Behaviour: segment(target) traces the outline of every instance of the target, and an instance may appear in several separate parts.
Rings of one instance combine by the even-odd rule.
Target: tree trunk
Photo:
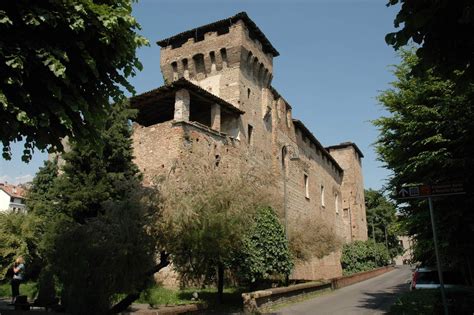
[[[112,307],[108,312],[108,314],[117,314],[126,310],[133,302],[139,298],[141,292],[145,289],[147,285],[147,281],[144,282],[141,286],[138,291],[129,294],[123,299]],[[164,251],[160,252],[160,263],[145,273],[145,276],[149,277],[160,271],[160,270],[169,265],[169,254]]]
[[[218,290],[218,302],[220,305],[223,301],[223,297],[224,279],[224,267],[222,263],[218,263],[218,272],[217,276],[218,284],[217,282]]]

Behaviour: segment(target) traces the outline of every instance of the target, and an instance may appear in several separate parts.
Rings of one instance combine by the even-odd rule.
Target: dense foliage
[[[349,275],[355,273],[366,271],[381,267],[389,264],[390,260],[390,256],[386,247],[382,244],[373,242],[371,239],[367,241],[355,241],[351,243],[344,244],[342,251],[341,265],[342,265],[344,275]]]
[[[164,182],[161,188],[164,200],[163,219],[160,225],[162,230],[167,231],[165,238],[166,248],[172,255],[172,261],[184,284],[194,281],[200,284],[216,283],[221,299],[224,285],[224,274],[233,271],[235,257],[242,251],[244,237],[254,221],[256,210],[265,205],[271,204],[266,189],[271,185],[268,174],[262,171],[234,165],[236,172],[230,172],[220,166],[215,166],[214,162],[210,165],[206,165],[196,155],[187,159],[182,159],[175,168],[180,170],[179,175]]]
[[[425,183],[429,184],[458,181],[463,183],[467,191],[466,195],[437,198],[434,201],[435,219],[437,227],[442,261],[447,265],[460,270],[472,281],[473,275],[470,270],[474,262],[474,244],[471,240],[474,223],[474,213],[472,212],[474,179],[474,158],[472,152],[474,145],[474,84],[467,81],[464,89],[458,89],[453,81],[440,77],[430,70],[423,75],[413,76],[411,71],[418,63],[418,58],[410,51],[402,51],[402,64],[395,67],[396,82],[392,83],[393,88],[382,92],[379,98],[382,105],[391,114],[374,121],[380,132],[376,145],[380,159],[393,173],[388,188],[393,191],[400,185]],[[403,223],[408,235],[415,236],[415,260],[428,264],[434,264],[434,254],[429,212],[427,201],[412,200],[399,208],[404,219]],[[463,73],[453,72],[454,77],[460,78]]]
[[[34,148],[55,150],[62,149],[61,139],[67,136],[73,141],[96,143],[102,139],[98,136],[106,118],[110,98],[117,102],[123,97],[122,87],[133,93],[133,88],[127,81],[127,77],[134,75],[136,70],[142,67],[135,54],[136,48],[147,44],[147,40],[137,34],[139,25],[131,15],[132,0],[91,1],[87,0],[64,1],[60,0],[28,1],[0,1],[0,114],[2,121],[0,128],[0,140],[3,144],[3,157],[7,159],[11,157],[10,142],[25,140],[25,149],[22,159],[28,162]]]
[[[388,200],[381,192],[369,189],[364,192],[365,197],[366,213],[368,228],[368,237],[378,243],[384,244],[388,248],[391,259],[403,252],[403,248],[399,243],[398,236],[404,234],[397,219],[395,204]]]
[[[37,270],[34,265],[36,265],[38,254],[37,250],[38,234],[34,227],[35,225],[34,219],[24,213],[11,211],[0,211],[0,281],[4,278],[8,268],[12,267],[14,260],[19,256],[23,256],[28,267],[28,277],[35,276],[33,273]]]
[[[425,0],[412,1],[406,0],[389,0],[388,6],[401,4],[400,10],[395,19],[394,26],[401,29],[386,36],[386,42],[397,49],[406,45],[411,40],[420,45],[416,53],[421,61],[414,67],[412,72],[421,75],[429,69],[436,71],[436,73],[456,79],[456,76],[452,76],[454,70],[464,71],[462,77],[472,81],[474,77],[474,38],[471,33],[474,28],[474,3],[469,0],[439,0],[435,1]]]
[[[300,217],[289,223],[288,239],[289,237],[289,247],[293,258],[301,262],[307,262],[314,258],[322,258],[340,248],[342,244],[342,240],[336,234],[333,227],[326,222],[313,217]]]
[[[242,248],[235,262],[237,263],[238,275],[247,283],[256,283],[263,279],[268,279],[273,276],[286,275],[290,275],[293,266],[284,230],[275,212],[269,207],[263,207],[257,210],[254,223],[245,235]]]
[[[109,309],[114,294],[134,292],[142,286],[147,277],[146,271],[154,267],[155,249],[155,241],[146,228],[152,221],[157,208],[149,208],[143,201],[140,175],[132,160],[129,118],[131,113],[124,104],[117,104],[108,116],[105,129],[101,134],[104,145],[101,151],[96,151],[93,144],[71,142],[70,151],[62,155],[64,162],[61,171],[51,183],[46,173],[34,181],[28,204],[32,215],[37,217],[41,222],[37,225],[42,232],[40,246],[44,264],[44,272],[50,272],[55,275],[62,289],[62,302],[70,314],[103,314]],[[43,278],[49,277],[43,274]]]

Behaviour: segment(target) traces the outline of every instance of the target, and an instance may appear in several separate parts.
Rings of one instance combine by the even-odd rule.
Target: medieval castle
[[[186,31],[158,42],[161,47],[161,69],[166,85],[132,98],[131,105],[140,111],[134,123],[133,145],[136,163],[144,174],[145,181],[152,182],[155,177],[175,171],[177,162],[190,155],[198,155],[201,162],[230,167],[237,157],[248,156],[244,162],[263,167],[270,167],[278,181],[277,186],[284,202],[289,222],[298,218],[316,218],[327,223],[344,242],[367,239],[367,229],[361,161],[363,154],[355,144],[350,142],[324,147],[301,121],[292,117],[292,108],[272,86],[273,58],[280,55],[256,24],[243,12],[232,17]],[[308,262],[297,265],[292,275],[294,279],[317,279],[341,276],[340,250],[320,259],[315,258]]]

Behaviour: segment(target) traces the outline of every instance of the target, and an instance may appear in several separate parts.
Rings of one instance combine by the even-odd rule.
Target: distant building
[[[404,251],[402,255],[395,257],[395,261],[396,265],[402,265],[415,263],[413,261],[413,240],[411,237],[407,236],[399,236],[398,239],[400,244],[403,248]]]
[[[269,168],[276,179],[277,193],[287,205],[287,216],[290,223],[299,222],[313,218],[326,223],[342,241],[367,240],[367,231],[362,170],[362,153],[355,143],[350,142],[324,147],[302,121],[292,117],[292,107],[271,84],[273,76],[273,58],[280,55],[264,34],[244,11],[232,17],[186,31],[157,42],[161,47],[160,65],[166,85],[131,98],[131,105],[139,111],[134,121],[133,143],[135,162],[143,173],[145,183],[153,183],[155,178],[170,176],[178,179],[187,167],[179,163],[192,155],[197,163],[216,168],[225,173],[240,169],[237,165],[258,168]],[[292,275],[294,279],[316,279],[336,277],[342,275],[340,260],[341,254],[339,250],[321,258],[315,258],[305,263],[298,263]],[[294,78],[294,89],[299,87],[298,78]],[[338,122],[334,121],[334,132],[338,132]],[[314,93],[303,89],[301,93]],[[324,115],[324,107],[319,114]]]
[[[17,185],[13,185],[6,183],[0,183],[0,211],[5,211],[9,210],[18,211],[25,211],[26,209],[25,202],[25,198],[26,190],[23,186]]]

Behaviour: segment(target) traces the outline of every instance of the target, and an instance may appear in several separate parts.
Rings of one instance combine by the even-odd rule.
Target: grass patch
[[[217,289],[213,288],[204,289],[188,288],[183,290],[175,289],[171,289],[160,287],[152,287],[142,293],[140,297],[136,302],[139,303],[149,304],[154,307],[174,305],[180,305],[198,303],[205,303],[209,306],[208,311],[220,311],[224,310],[229,311],[240,311],[242,307],[242,300],[241,296],[242,290],[237,288],[228,288],[224,289],[223,303],[219,304],[217,301]],[[198,292],[198,299],[193,301],[192,296],[194,292]]]
[[[37,293],[37,286],[35,282],[25,282],[27,283],[22,283],[20,286],[20,294],[28,296],[29,299],[32,299],[36,297]],[[6,297],[10,298],[11,296],[11,287],[10,283],[4,283],[0,285],[0,297]]]
[[[442,303],[441,294],[439,289],[427,290],[429,289],[424,290],[416,290],[404,293],[397,300],[391,307],[389,314],[419,315],[443,314],[444,311]],[[448,303],[448,309],[450,314],[470,314],[474,313],[474,288],[467,288],[465,289],[448,289],[446,292]]]
[[[330,288],[327,288],[310,293],[300,296],[296,297],[293,299],[279,303],[271,305],[272,306],[262,308],[262,312],[266,313],[268,312],[272,313],[277,311],[282,308],[298,303],[315,298],[319,296],[327,294],[334,291]]]

